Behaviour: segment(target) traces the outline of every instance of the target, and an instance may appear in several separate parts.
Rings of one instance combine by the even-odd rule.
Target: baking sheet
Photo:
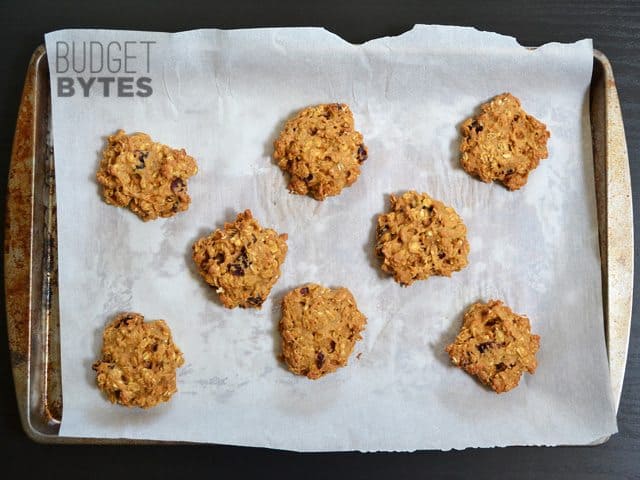
[[[457,27],[417,26],[406,34],[354,46],[321,29],[204,30],[174,34],[80,30],[57,31],[46,37],[52,75],[54,146],[57,162],[60,298],[63,388],[65,404],[60,435],[198,441],[302,450],[399,450],[464,448],[470,446],[584,444],[617,431],[605,351],[588,103],[592,58],[591,41],[546,45],[534,51],[523,49],[513,38]],[[470,266],[450,278],[433,278],[404,289],[380,273],[372,253],[375,216],[388,207],[388,194],[409,189],[423,190],[455,207],[469,228]],[[286,193],[284,176],[271,160],[272,142],[286,118],[308,104],[341,100],[350,104],[371,153],[357,184],[323,203]],[[108,404],[96,389],[90,365],[98,355],[102,327],[116,311],[135,310],[150,318],[166,318],[187,361],[179,373],[179,393],[167,404],[148,411],[130,410]],[[193,202],[187,213],[146,224],[129,212],[102,204],[94,177],[106,136],[119,128],[147,132],[157,140],[186,150],[198,160],[201,172],[188,183]],[[287,290],[306,281],[349,286],[370,323],[347,368],[315,382],[289,374],[277,360],[279,301]],[[289,251],[281,278],[261,311],[225,310],[195,274],[190,257],[191,242],[249,207],[261,222],[289,235]],[[525,189],[516,193],[472,179],[457,165],[458,125],[484,100],[508,90],[551,129],[550,155],[532,175]],[[478,299],[500,298],[529,317],[542,342],[536,376],[525,376],[517,390],[499,396],[480,387],[472,378],[450,366],[443,347],[455,337],[464,308]],[[150,97],[104,98],[96,88],[88,96],[56,97],[55,53],[56,41],[154,41],[148,64],[154,92]]]

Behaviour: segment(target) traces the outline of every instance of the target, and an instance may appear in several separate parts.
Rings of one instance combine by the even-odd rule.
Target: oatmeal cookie
[[[516,387],[525,371],[533,374],[537,368],[536,353],[539,348],[540,336],[531,334],[530,323],[527,317],[518,315],[500,301],[492,300],[485,304],[479,302],[471,306],[465,313],[461,330],[453,343],[445,348],[454,364],[474,376],[497,393],[503,393]]]
[[[103,343],[101,359],[94,363],[92,367],[97,373],[97,385],[107,396],[110,401],[125,406],[147,408],[169,400],[176,391],[176,369],[184,364],[184,360],[181,352],[173,342],[170,329],[163,320],[145,322],[142,315],[135,313],[121,313],[106,328],[103,334]]]
[[[354,298],[350,291],[343,287],[331,289],[315,284],[307,284],[289,292],[284,298],[282,304],[282,316],[278,327],[282,338],[282,355],[291,372],[300,375],[304,375],[311,379],[316,379],[341,367],[345,366],[357,340],[362,338],[360,334],[366,324],[366,318],[358,309]]]
[[[170,217],[179,212],[187,210],[191,200],[187,192],[187,180],[198,172],[196,161],[183,150],[177,150],[153,141],[147,134],[142,133],[126,134],[122,129],[114,135],[109,136],[107,146],[103,152],[99,169],[96,176],[99,183],[103,188],[103,198],[107,204],[128,208],[144,221],[153,220],[159,217]]]
[[[510,190],[517,190],[526,184],[529,173],[537,167],[540,160],[548,157],[547,142],[550,134],[545,125],[523,110],[518,99],[509,93],[505,93],[482,105],[480,114],[474,118],[466,119],[461,128],[463,138],[460,147],[462,168],[470,174],[478,176],[484,182],[500,181]]]
[[[193,259],[201,275],[210,286],[215,288],[224,306],[228,308],[260,308],[280,275],[280,268],[285,259],[287,251],[287,234],[279,234],[272,229],[262,228],[258,222],[254,219],[249,209],[239,214],[234,222],[225,224],[223,229],[219,229],[195,242],[193,246]]]
[[[468,263],[469,244],[466,237],[466,227],[454,209],[424,193],[420,194],[414,191],[407,191],[399,197],[390,195],[391,211],[378,217],[377,223],[375,252],[382,260],[381,267],[383,271],[393,275],[395,280],[403,286],[411,285],[415,280],[422,280],[434,275],[451,276],[451,273],[463,269]]]
[[[339,195],[343,188],[351,186],[357,179],[360,174],[360,165],[367,159],[368,153],[361,134],[354,129],[353,115],[348,105],[337,103],[333,104],[323,104],[306,108],[287,122],[279,137],[274,144],[274,157],[281,169],[290,175],[289,190],[293,193],[303,195],[310,194],[315,200],[323,201],[327,196]]]

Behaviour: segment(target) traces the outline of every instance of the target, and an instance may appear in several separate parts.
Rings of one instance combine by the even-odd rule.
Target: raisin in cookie
[[[181,352],[173,342],[170,329],[163,320],[145,322],[142,315],[135,313],[124,313],[117,316],[106,328],[103,334],[103,343],[101,359],[94,363],[92,368],[97,372],[97,385],[107,396],[110,401],[125,406],[147,408],[169,400],[176,391],[176,369],[184,364],[184,360]]]
[[[239,214],[234,222],[225,224],[223,229],[219,229],[207,236],[196,241],[193,246],[193,259],[200,273],[207,283],[216,290],[225,307],[260,308],[280,275],[280,267],[284,261],[287,251],[287,234],[279,234],[272,229],[262,228],[258,222],[254,219],[249,209]]]
[[[279,328],[282,339],[282,355],[290,371],[296,374],[306,376],[311,379],[316,379],[341,367],[345,366],[357,340],[362,338],[360,334],[366,324],[366,318],[358,309],[354,298],[350,291],[343,287],[332,289],[315,284],[309,284],[291,291],[284,297],[282,304],[282,317],[279,324]]]
[[[545,125],[523,110],[518,99],[509,93],[505,93],[482,105],[480,114],[474,118],[466,119],[461,128],[463,139],[460,147],[462,168],[470,174],[478,176],[484,182],[500,181],[510,190],[517,190],[526,184],[529,173],[537,167],[541,159],[547,158],[547,140],[551,136]]]
[[[466,237],[466,227],[454,209],[443,204],[424,193],[420,194],[410,190],[399,197],[390,195],[391,212],[378,216],[376,234],[377,241],[375,247],[376,255],[382,259],[381,267],[383,271],[393,275],[395,280],[403,286],[411,285],[415,280],[422,280],[434,275],[451,276],[451,273],[463,269],[468,263],[469,244]]]
[[[108,137],[108,146],[104,149],[97,177],[99,184],[103,186],[103,198],[107,204],[128,208],[144,221],[153,220],[159,217],[172,217],[175,213],[187,210],[191,200],[187,192],[187,180],[197,173],[197,165],[193,158],[185,153],[185,149],[177,150],[153,141],[149,136],[143,133],[126,134],[122,129],[115,134]]]
[[[530,324],[527,317],[516,314],[500,301],[492,300],[485,304],[477,303],[471,306],[465,314],[461,330],[453,343],[445,348],[453,363],[478,379],[497,393],[503,393],[516,387],[525,371],[533,374],[537,368],[536,353],[539,348],[540,336],[531,334]]]
[[[304,109],[287,122],[279,137],[274,144],[275,149],[274,157],[281,169],[290,175],[289,190],[293,193],[304,195],[308,194],[322,202],[327,196],[339,195],[343,188],[351,186],[357,179],[360,174],[360,165],[367,159],[368,153],[361,134],[354,129],[353,115],[348,105],[336,103],[318,105]]]

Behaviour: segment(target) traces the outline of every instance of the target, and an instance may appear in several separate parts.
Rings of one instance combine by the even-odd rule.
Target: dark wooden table
[[[617,81],[626,128],[635,204],[640,190],[640,134],[640,1],[503,1],[489,0],[466,2],[456,0],[395,2],[389,1],[251,1],[235,0],[230,2],[157,0],[153,2],[112,0],[95,2],[70,0],[2,1],[0,7],[0,170],[6,179],[17,110],[26,68],[33,49],[42,43],[45,32],[63,28],[90,27],[175,31],[204,27],[237,28],[263,26],[323,26],[352,42],[362,42],[375,37],[403,33],[415,23],[465,25],[515,36],[521,44],[533,46],[552,41],[571,42],[588,36],[610,58]],[[70,478],[153,478],[191,476],[260,478],[278,476],[305,478],[473,478],[564,478],[597,479],[640,478],[640,323],[634,318],[624,389],[618,417],[619,433],[604,445],[596,447],[514,448],[404,454],[298,454],[260,449],[214,446],[146,447],[103,447],[93,446],[55,447],[34,444],[22,433],[13,392],[5,327],[0,328],[0,451],[3,458],[0,467],[10,477],[29,474]],[[1,181],[0,194],[4,200],[7,186]]]

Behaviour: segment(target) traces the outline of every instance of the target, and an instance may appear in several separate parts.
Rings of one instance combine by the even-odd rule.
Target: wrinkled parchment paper
[[[592,42],[552,43],[530,52],[508,37],[467,28],[419,26],[402,35],[353,45],[322,29],[201,30],[176,34],[68,29],[46,35],[53,83],[53,127],[58,201],[59,271],[64,408],[61,435],[211,442],[307,451],[444,449],[487,446],[585,444],[617,431],[605,350],[588,100],[592,61]],[[409,189],[422,190],[456,208],[468,227],[471,250],[468,268],[448,278],[431,278],[404,289],[380,272],[372,252],[375,216],[388,207],[388,194]],[[323,202],[287,193],[285,177],[271,159],[273,141],[285,121],[295,111],[310,104],[337,101],[349,103],[371,154],[356,185]],[[149,319],[166,318],[187,361],[178,374],[179,391],[168,404],[146,411],[109,404],[97,389],[91,366],[101,347],[101,330],[115,313],[125,310],[141,312]],[[185,149],[197,159],[201,171],[188,183],[193,205],[174,218],[145,223],[128,211],[104,204],[94,179],[105,138],[119,129],[147,132],[157,141]],[[290,374],[279,362],[279,302],[287,290],[307,281],[350,288],[369,321],[362,341],[358,343],[348,367],[315,382]],[[261,310],[225,310],[193,270],[190,244],[248,207],[262,224],[289,234],[289,250],[281,278]],[[491,96],[508,91],[519,97],[527,111],[549,125],[549,156],[531,176],[525,188],[516,192],[479,182],[462,171],[458,162],[459,124]],[[527,314],[542,340],[536,376],[525,375],[516,390],[498,396],[452,365],[443,350],[459,330],[463,310],[473,301],[501,298],[517,312]],[[95,88],[88,96],[56,97],[55,42],[99,41],[104,44],[114,41],[152,41],[148,78],[153,79],[151,97],[106,98]]]

